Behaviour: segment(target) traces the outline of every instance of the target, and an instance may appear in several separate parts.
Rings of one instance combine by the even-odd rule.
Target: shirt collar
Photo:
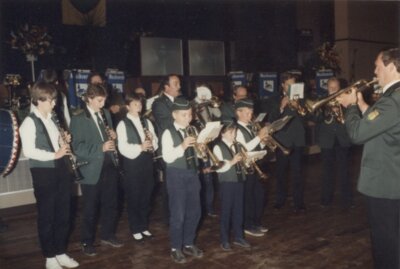
[[[133,121],[137,121],[141,119],[140,118],[138,115],[137,117],[130,115],[132,114],[127,113],[127,118],[128,118]]]
[[[222,138],[222,141],[230,148],[231,147],[233,143],[231,142],[230,142],[224,138]]]
[[[400,80],[395,80],[391,82],[384,86],[382,91],[384,92],[382,93],[385,93],[387,89],[394,85],[396,83],[400,81]]]
[[[37,108],[36,106],[33,106],[33,113],[39,118],[44,120],[48,120],[51,119],[52,115],[51,113],[48,113],[47,117],[44,117]]]
[[[171,102],[174,102],[174,97],[170,95],[165,92],[164,91],[164,95],[169,99],[170,99]]]
[[[247,128],[247,124],[248,125],[252,124],[249,122],[250,123],[245,123],[241,121],[237,121],[238,124],[242,125],[242,126]]]
[[[95,115],[96,112],[88,105],[86,106],[88,110],[92,117],[96,117],[96,113]]]
[[[176,130],[186,129],[186,128],[182,126],[175,122],[173,123]]]

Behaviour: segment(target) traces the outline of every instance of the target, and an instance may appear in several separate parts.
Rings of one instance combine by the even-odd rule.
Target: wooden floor
[[[236,268],[322,268],[372,268],[369,233],[362,196],[355,191],[355,207],[347,211],[342,210],[335,200],[335,206],[329,209],[324,209],[319,206],[319,187],[320,164],[319,155],[305,158],[306,167],[305,172],[307,182],[305,195],[307,210],[306,214],[293,214],[290,202],[284,208],[277,212],[272,209],[273,202],[274,186],[273,177],[267,187],[269,195],[264,217],[264,224],[271,229],[263,238],[246,237],[253,247],[249,250],[234,248],[232,252],[223,252],[219,246],[219,230],[218,219],[205,218],[199,228],[197,244],[206,253],[202,259],[189,259],[189,263],[182,265],[174,264],[169,257],[169,242],[166,227],[162,224],[160,199],[156,197],[154,208],[151,217],[150,229],[156,237],[141,244],[134,242],[129,232],[126,214],[123,210],[118,226],[117,235],[125,244],[122,248],[116,249],[98,245],[98,257],[88,257],[82,254],[79,245],[79,214],[75,221],[75,226],[71,235],[68,253],[80,263],[80,268],[96,269],[163,268],[192,268],[197,269],[227,268],[231,269]],[[31,206],[23,209],[4,210],[0,211],[0,215],[10,226],[8,231],[0,234],[0,268],[27,269],[44,268],[44,260],[40,253],[37,236],[35,219],[36,215],[35,208]],[[356,149],[351,166],[351,176],[355,185],[358,172],[360,151]]]

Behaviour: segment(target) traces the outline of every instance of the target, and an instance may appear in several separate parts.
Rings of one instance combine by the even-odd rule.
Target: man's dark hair
[[[281,73],[280,76],[280,80],[281,84],[285,82],[290,79],[294,79],[297,80],[298,78],[298,76],[297,75],[290,72],[286,72],[288,71]]]
[[[179,78],[179,75],[175,74],[170,74],[166,76],[161,80],[159,88],[159,93],[164,92],[165,88],[166,85],[170,86],[169,85],[170,78],[175,76]]]
[[[382,60],[385,67],[386,66],[391,63],[393,63],[395,66],[398,73],[400,73],[400,49],[398,48],[390,48],[392,49],[385,50],[381,52],[382,56]]]
[[[107,97],[107,92],[106,88],[102,85],[93,84],[89,84],[84,98],[87,103],[89,98],[92,99],[98,96]]]
[[[54,84],[56,84],[58,81],[58,77],[57,72],[53,69],[47,69],[43,71],[42,76],[42,80],[47,83]]]

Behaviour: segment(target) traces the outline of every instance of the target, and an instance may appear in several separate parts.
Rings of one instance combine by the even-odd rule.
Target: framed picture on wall
[[[224,42],[220,41],[210,41],[192,40],[188,40],[189,60],[189,71],[191,76],[225,76],[225,57]]]
[[[145,37],[141,37],[140,42],[141,74],[143,76],[164,76],[170,74],[174,74],[183,75],[182,41],[181,39],[163,38]]]

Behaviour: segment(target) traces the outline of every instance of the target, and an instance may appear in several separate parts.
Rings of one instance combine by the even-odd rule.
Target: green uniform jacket
[[[345,118],[347,130],[352,141],[356,144],[364,144],[359,181],[358,182],[358,190],[365,195],[377,198],[396,199],[400,199],[400,81],[391,86],[375,104],[367,109],[361,117],[357,106],[351,106],[347,109]]]
[[[103,143],[99,130],[94,120],[91,116],[89,111],[86,109],[77,115],[72,117],[71,122],[70,129],[72,137],[72,145],[73,151],[77,158],[77,162],[87,161],[88,165],[84,165],[79,168],[83,176],[83,180],[79,183],[93,185],[97,183],[99,179],[105,154],[102,149]],[[105,114],[110,128],[113,128],[111,118],[109,111],[105,109]]]

